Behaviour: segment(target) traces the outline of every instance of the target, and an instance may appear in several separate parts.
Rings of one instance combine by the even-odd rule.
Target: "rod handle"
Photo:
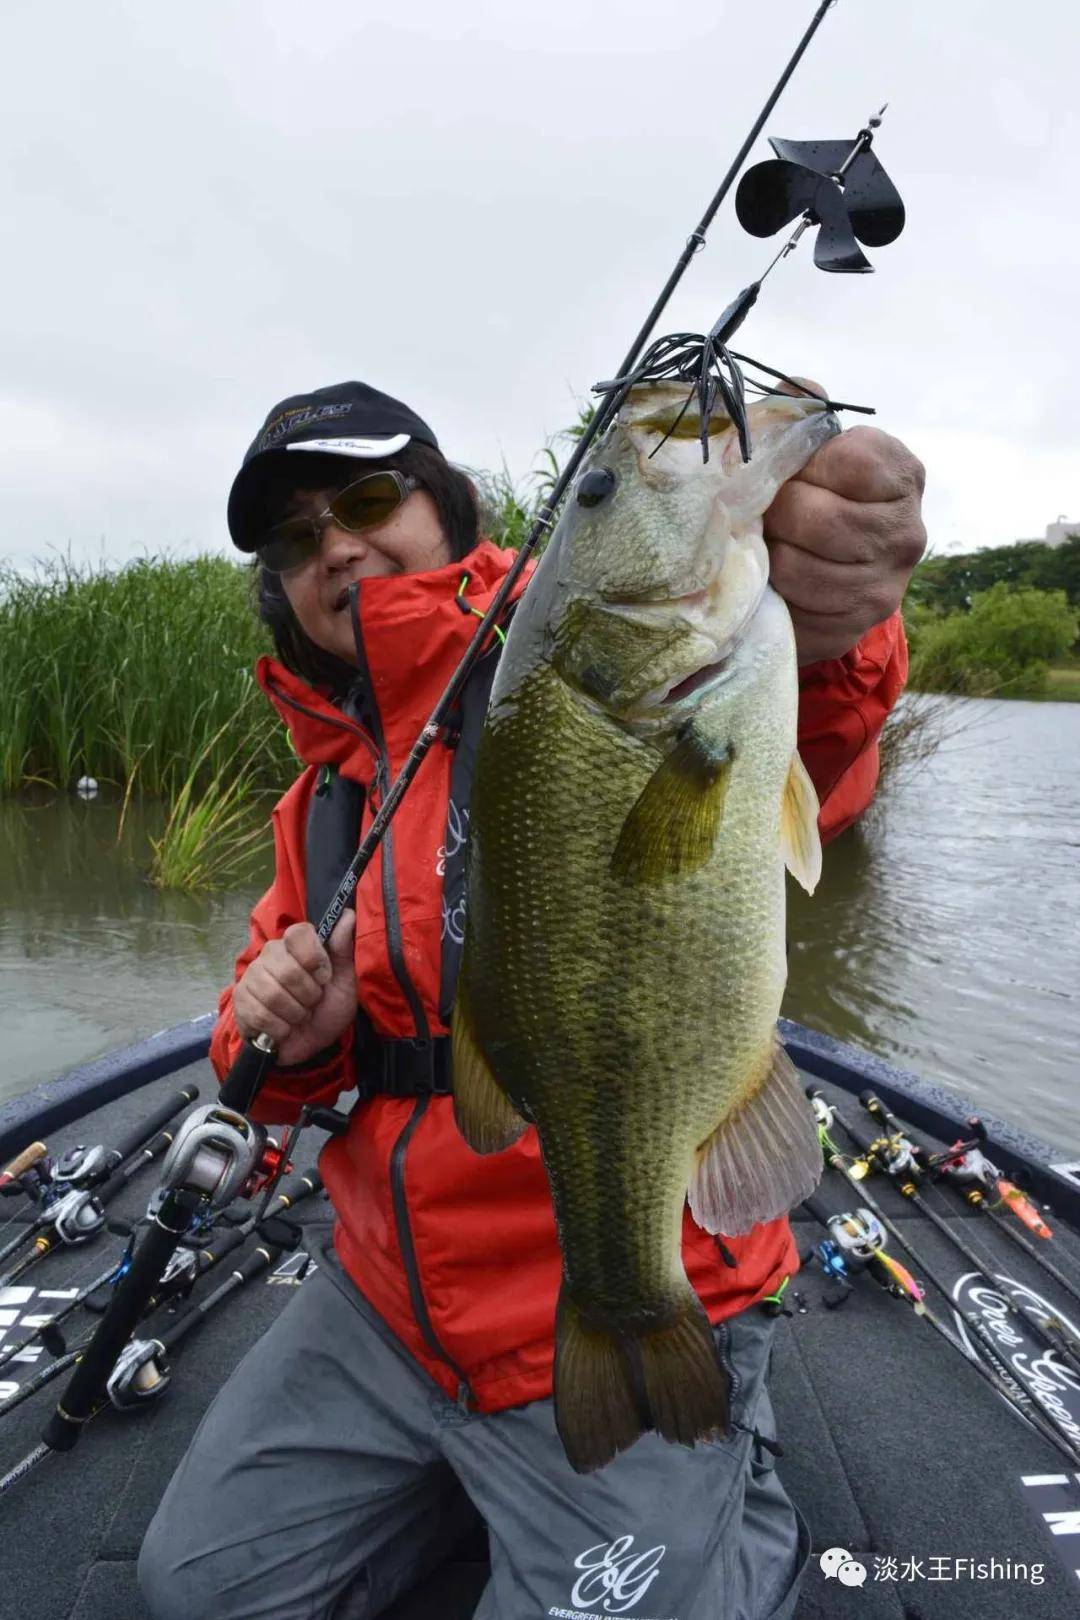
[[[242,1262],[231,1271],[229,1277],[212,1293],[177,1317],[157,1338],[165,1353],[173,1348],[219,1304],[226,1298],[276,1262],[284,1251],[280,1246],[261,1242]]]
[[[169,1192],[134,1254],[129,1269],[117,1285],[107,1309],[42,1433],[42,1440],[51,1450],[62,1451],[71,1450],[105,1390],[106,1382],[119,1355],[137,1323],[147,1300],[153,1295],[180,1236],[187,1230],[193,1215],[205,1201],[200,1195],[181,1188]]]
[[[35,1141],[25,1148],[10,1161],[0,1173],[0,1188],[9,1184],[44,1157],[47,1151],[45,1142]]]
[[[122,1163],[138,1151],[182,1110],[199,1097],[198,1086],[189,1084],[162,1102],[157,1109],[117,1138],[110,1150],[117,1164]]]
[[[260,1035],[253,1040],[246,1040],[221,1086],[219,1097],[224,1105],[244,1114],[248,1113],[276,1059],[276,1049],[268,1036]]]

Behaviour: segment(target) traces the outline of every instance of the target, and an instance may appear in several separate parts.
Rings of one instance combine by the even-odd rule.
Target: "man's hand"
[[[333,1043],[356,1018],[357,996],[354,956],[355,912],[350,909],[343,915],[324,948],[311,922],[295,923],[286,928],[281,938],[268,941],[233,989],[233,1014],[240,1034],[247,1039],[262,1031],[273,1037],[279,1063],[286,1065],[301,1063]]]
[[[875,428],[863,426],[848,430],[821,446],[798,475],[782,485],[764,518],[764,534],[771,556],[770,582],[788,604],[794,626],[799,665],[843,656],[867,630],[891,615],[902,600],[911,573],[926,547],[926,532],[920,513],[926,473],[920,461],[897,439]]]

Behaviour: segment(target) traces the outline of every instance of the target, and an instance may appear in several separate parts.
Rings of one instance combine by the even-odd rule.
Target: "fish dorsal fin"
[[[807,892],[813,894],[821,875],[822,857],[817,822],[820,808],[817,793],[799,754],[794,752],[783,792],[781,815],[781,845],[787,869]]]
[[[688,1193],[692,1216],[708,1232],[735,1236],[748,1232],[755,1224],[779,1217],[811,1194],[822,1174],[823,1160],[814,1120],[795,1067],[775,1035],[762,1080],[699,1148],[697,1165]]]
[[[648,781],[626,819],[611,859],[611,875],[631,884],[651,884],[688,875],[701,867],[712,853],[720,827],[730,775],[732,756],[730,748],[697,730],[692,722]]]
[[[497,1081],[477,1042],[464,987],[459,983],[451,1024],[453,1089],[455,1122],[468,1145],[477,1153],[487,1154],[499,1151],[513,1144],[523,1133],[527,1126]]]

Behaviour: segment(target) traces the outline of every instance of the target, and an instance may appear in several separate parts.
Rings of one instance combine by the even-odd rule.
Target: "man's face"
[[[346,590],[353,581],[372,577],[428,571],[453,561],[433,500],[425,490],[414,490],[383,524],[353,533],[326,519],[318,553],[299,567],[281,575],[282,586],[302,629],[318,647],[353,665],[357,663]],[[287,515],[319,517],[336,491],[332,490],[297,493]]]

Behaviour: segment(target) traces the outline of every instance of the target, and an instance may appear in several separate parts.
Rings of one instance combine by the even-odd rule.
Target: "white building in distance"
[[[1068,521],[1060,513],[1058,519],[1054,522],[1047,525],[1045,535],[1045,542],[1048,546],[1056,547],[1064,543],[1069,536],[1080,534],[1080,519]]]

